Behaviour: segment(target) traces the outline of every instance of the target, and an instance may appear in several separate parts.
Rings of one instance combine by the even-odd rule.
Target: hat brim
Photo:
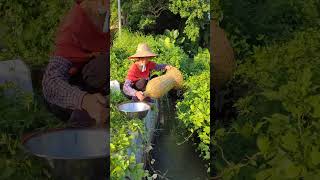
[[[145,53],[137,53],[133,55],[128,57],[128,59],[132,60],[130,59],[132,59],[144,57],[156,57],[157,55],[153,53],[147,52]]]

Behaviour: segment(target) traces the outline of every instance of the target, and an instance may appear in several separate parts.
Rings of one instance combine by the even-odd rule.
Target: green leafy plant
[[[143,121],[136,119],[130,120],[122,113],[117,109],[116,105],[122,102],[127,99],[119,92],[111,92],[111,102],[110,106],[111,122],[110,121],[111,126],[110,130],[111,138],[110,148],[111,158],[110,165],[111,179],[123,179],[127,176],[134,179],[141,179],[148,176],[148,171],[143,170],[143,163],[137,163],[136,160],[135,155],[138,149],[144,147],[139,147],[133,143],[134,138],[136,138],[136,133],[140,133],[143,137],[145,131]],[[130,154],[129,150],[130,148]]]
[[[306,1],[302,0],[295,0],[291,1],[283,0],[257,1],[250,0],[248,1],[243,1],[232,0],[228,1],[213,1],[213,8],[218,8],[218,14],[223,14],[223,18],[220,23],[223,28],[228,32],[229,38],[236,53],[238,60],[242,60],[251,55],[255,46],[266,45],[278,40],[288,40],[292,38],[290,34],[298,30],[304,29],[306,27],[319,27],[319,19],[320,15],[319,10],[319,1],[315,0],[310,0]]]
[[[43,162],[40,162],[30,155],[26,153],[22,146],[21,141],[24,134],[36,131],[39,131],[52,128],[64,127],[62,123],[46,110],[44,104],[40,101],[38,96],[33,97],[29,94],[22,91],[13,84],[4,84],[0,86],[0,131],[1,129],[0,138],[0,167],[2,171],[0,179],[10,179],[17,180],[23,177],[27,180],[42,179],[50,179],[51,176],[47,167]],[[9,96],[4,92],[9,89],[13,90],[14,94]]]
[[[29,64],[34,65],[43,65],[48,62],[50,53],[53,49],[54,41],[54,35],[62,17],[75,1],[70,0],[48,1],[49,0],[43,1],[37,0],[28,2],[21,0],[5,0],[0,2],[0,16],[2,17],[0,21],[0,30],[4,33],[0,33],[0,37],[3,48],[0,52],[0,60],[5,60],[17,58],[20,58]]]
[[[198,147],[201,153],[201,156],[206,160],[210,160],[210,151],[209,147],[210,143],[210,100],[209,81],[210,75],[208,71],[206,71],[198,75],[190,77],[186,83],[188,90],[184,94],[184,99],[180,102],[177,103],[177,110],[178,110],[177,114],[179,119],[183,122],[190,132],[196,134],[200,140]]]
[[[170,0],[170,4],[169,7],[172,12],[176,14],[179,14],[182,18],[186,18],[185,26],[184,28],[184,32],[191,41],[195,42],[200,36],[200,31],[202,31],[206,30],[206,25],[208,25],[209,21],[209,16],[210,6],[209,1],[193,0]]]
[[[247,93],[244,97],[240,98],[235,105],[239,113],[237,119],[229,128],[217,130],[213,142],[214,148],[218,149],[218,157],[215,163],[219,176],[224,179],[314,179],[319,176],[319,151],[320,147],[318,142],[319,134],[319,82],[320,65],[318,48],[320,40],[319,29],[310,28],[300,32],[294,33],[294,38],[289,41],[255,49],[253,55],[240,65],[237,71],[237,76],[243,79],[243,83],[252,88]]]

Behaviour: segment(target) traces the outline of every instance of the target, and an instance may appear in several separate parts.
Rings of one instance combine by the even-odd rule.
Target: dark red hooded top
[[[136,64],[132,64],[128,71],[128,73],[126,79],[128,79],[132,81],[133,82],[135,82],[140,79],[148,79],[150,74],[150,71],[154,69],[155,69],[156,65],[156,63],[152,61],[149,61],[146,65],[146,70],[143,72],[141,72],[141,71],[137,65]]]
[[[68,72],[72,74],[75,72],[90,60],[91,53],[99,52],[107,54],[109,52],[110,44],[110,32],[105,33],[98,29],[90,19],[83,8],[80,5],[81,0],[78,0],[69,12],[59,28],[57,34],[55,42],[55,48],[53,54],[55,56],[59,56],[63,57],[67,59],[73,63],[73,68]]]

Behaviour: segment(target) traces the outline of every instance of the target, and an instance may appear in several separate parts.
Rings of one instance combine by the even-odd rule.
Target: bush
[[[218,159],[215,163],[219,173],[224,179],[232,179],[236,178],[251,179],[264,179],[268,178],[275,179],[315,179],[319,177],[320,151],[320,144],[318,143],[320,126],[319,104],[320,96],[319,92],[320,54],[318,48],[320,44],[320,40],[319,29],[308,29],[301,32],[295,33],[293,39],[289,41],[267,47],[256,48],[253,55],[245,61],[245,63],[239,66],[237,73],[250,88],[246,96],[238,100],[236,104],[239,115],[237,119],[228,130],[222,129],[216,131],[214,147],[219,150]]]
[[[17,94],[9,97],[4,94],[4,90],[11,87],[6,85],[0,85],[0,132],[0,142],[1,146],[0,151],[0,166],[1,172],[0,179],[7,179],[18,180],[22,177],[27,180],[42,179],[50,179],[50,175],[45,165],[36,160],[24,151],[21,143],[21,139],[25,133],[29,133],[33,131],[37,131],[52,128],[63,127],[62,123],[58,123],[59,121],[45,109],[44,105],[37,98],[33,100],[33,99],[30,95],[23,92],[18,89],[16,90]]]
[[[18,0],[4,0],[0,2],[0,17],[1,15],[0,24],[0,46],[1,44],[5,47],[0,53],[0,60],[5,60],[17,58],[22,58],[27,63],[33,65],[44,65],[49,59],[50,52],[53,50],[54,42],[54,36],[58,25],[62,17],[71,6],[74,1],[72,0],[60,0],[56,1],[44,0],[45,1],[37,0],[30,1]]]
[[[191,76],[185,83],[188,90],[184,94],[184,99],[180,102],[177,103],[177,111],[178,119],[182,121],[185,125],[188,130],[192,133],[194,133],[199,137],[200,141],[198,145],[198,150],[200,150],[201,156],[206,160],[210,160],[210,151],[209,147],[210,143],[210,94],[209,87],[210,71],[205,71],[199,75]]]
[[[188,76],[197,75],[207,71],[209,72],[210,70],[210,54],[208,49],[205,49],[199,48],[198,52],[199,52],[192,60],[188,59],[183,59],[181,62],[181,68],[185,75]]]
[[[110,176],[111,179],[123,179],[127,176],[134,179],[140,179],[147,176],[148,172],[143,170],[143,163],[136,163],[135,154],[138,148],[133,142],[133,140],[135,137],[131,132],[138,132],[144,135],[144,126],[143,122],[139,119],[130,120],[122,113],[118,110],[116,106],[121,102],[122,102],[126,99],[121,93],[113,92],[111,95],[111,101],[110,108],[111,120],[110,124],[111,126],[110,130],[111,134],[110,151],[111,155],[110,168],[111,175]],[[130,154],[128,154],[129,147],[132,150]]]
[[[220,1],[219,4],[222,10],[223,18],[221,24],[226,31],[230,34],[230,39],[237,55],[241,59],[246,57],[251,54],[254,46],[269,44],[278,39],[288,40],[292,38],[290,34],[298,30],[311,27],[319,27],[320,23],[319,19],[320,15],[319,10],[320,2],[316,0],[288,0],[279,0],[257,1],[253,0],[243,1],[232,0],[230,1]]]

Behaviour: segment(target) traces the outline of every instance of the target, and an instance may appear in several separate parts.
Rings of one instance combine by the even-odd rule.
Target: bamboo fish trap
[[[231,79],[235,66],[234,52],[228,40],[225,32],[219,27],[218,26],[214,20],[211,20],[210,26],[211,30],[210,42],[211,54],[211,63],[213,63],[213,75],[212,73],[213,79],[213,83],[211,83],[214,89],[217,91],[221,89],[227,81]]]
[[[143,92],[145,96],[146,96],[153,98],[159,98],[166,94],[167,93],[172,89],[177,89],[182,88],[183,84],[183,76],[182,74],[177,68],[173,67],[169,70],[167,70],[166,74],[163,75],[150,80],[147,85],[146,88],[147,89]]]

